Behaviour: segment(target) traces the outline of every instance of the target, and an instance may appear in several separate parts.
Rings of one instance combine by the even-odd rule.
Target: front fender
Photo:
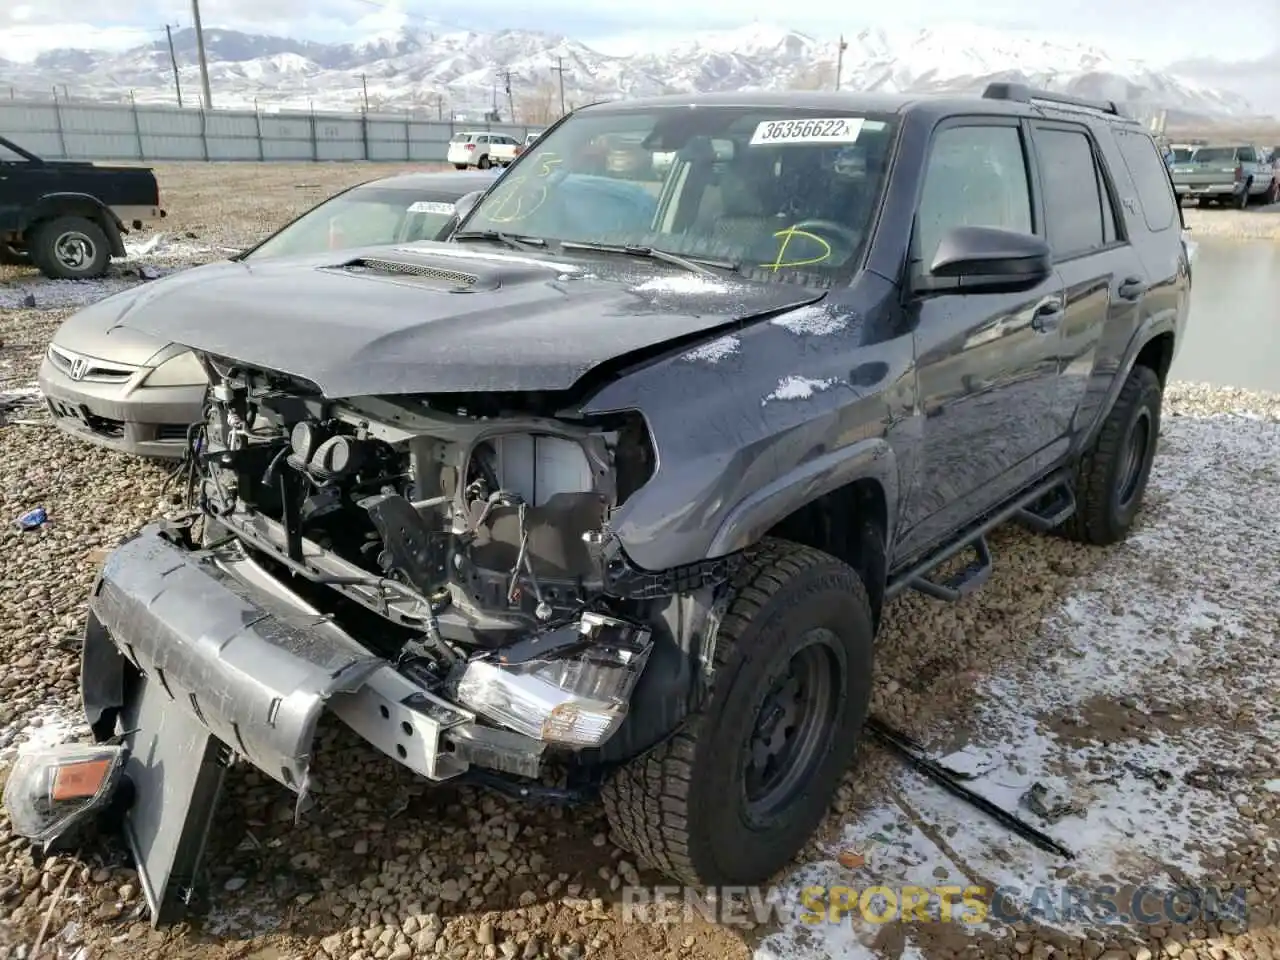
[[[884,437],[873,437],[836,449],[803,464],[740,501],[728,514],[715,533],[708,551],[710,557],[722,556],[741,550],[760,539],[773,526],[805,505],[854,481],[869,479],[878,483],[885,498],[887,525],[886,542],[891,544],[899,494],[896,456]]]
[[[26,230],[30,225],[59,216],[70,215],[84,216],[97,222],[102,226],[110,244],[112,257],[124,257],[126,252],[122,240],[123,223],[115,213],[97,198],[89,194],[74,192],[57,192],[43,195],[24,211],[20,229]]]

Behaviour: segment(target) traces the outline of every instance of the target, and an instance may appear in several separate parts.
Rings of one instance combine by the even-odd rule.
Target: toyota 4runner
[[[1170,177],[1151,137],[1116,108],[995,84],[981,98],[733,93],[591,105],[556,123],[466,213],[450,240],[227,267],[124,310],[119,323],[195,349],[211,379],[206,418],[189,431],[189,515],[145,528],[110,555],[92,592],[82,663],[83,706],[100,743],[29,755],[14,767],[5,797],[16,829],[47,844],[117,799],[156,923],[184,904],[228,761],[247,762],[306,799],[316,722],[327,709],[388,756],[431,781],[474,780],[534,797],[550,764],[569,769],[566,790],[600,792],[617,842],[675,879],[702,885],[760,883],[794,857],[820,820],[856,750],[868,709],[875,635],[888,599],[908,588],[954,603],[980,586],[993,569],[985,535],[1006,520],[1099,545],[1124,539],[1141,504],[1160,429],[1163,387],[1187,317],[1191,269]],[[585,146],[608,135],[634,144],[637,161],[606,177],[580,169]]]

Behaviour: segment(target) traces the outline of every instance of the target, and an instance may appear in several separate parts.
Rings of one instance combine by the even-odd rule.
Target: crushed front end
[[[656,457],[642,418],[629,415],[594,421],[545,411],[545,397],[469,397],[473,410],[418,397],[330,400],[292,377],[205,358],[212,379],[205,420],[190,430],[190,452],[179,474],[193,509],[183,520],[148,526],[110,555],[93,590],[82,664],[83,706],[100,744],[126,747],[123,781],[132,794],[124,825],[156,924],[176,917],[191,890],[225,767],[235,759],[249,762],[306,801],[314,735],[321,714],[328,709],[377,749],[431,781],[479,774],[520,786],[556,759],[624,759],[674,727],[694,678],[687,652],[690,624],[708,615],[720,567],[684,572],[678,583],[631,569],[609,531],[609,516],[653,474]],[[647,666],[652,678],[643,728],[618,737]]]

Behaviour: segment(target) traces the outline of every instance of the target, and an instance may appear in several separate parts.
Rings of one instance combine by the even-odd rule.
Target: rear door
[[[1059,441],[1046,452],[1046,461],[1054,461],[1065,453],[1097,361],[1099,344],[1109,328],[1132,329],[1150,285],[1149,274],[1129,239],[1130,230],[1123,217],[1113,176],[1090,127],[1077,123],[1037,121],[1031,124],[1048,239],[1065,293],[1065,314],[1055,345],[1060,374],[1052,416]]]

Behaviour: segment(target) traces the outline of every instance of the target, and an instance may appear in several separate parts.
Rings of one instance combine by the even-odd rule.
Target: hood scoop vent
[[[365,257],[353,260],[335,269],[347,273],[388,279],[421,281],[425,285],[445,290],[460,292],[475,290],[479,284],[480,278],[475,274],[431,265],[387,259]]]

